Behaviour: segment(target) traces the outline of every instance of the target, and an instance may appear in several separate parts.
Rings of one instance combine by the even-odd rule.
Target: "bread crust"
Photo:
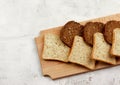
[[[93,68],[88,67],[85,65],[72,61],[68,61],[75,64],[80,65],[87,68],[87,69],[94,70],[95,68],[95,64]]]

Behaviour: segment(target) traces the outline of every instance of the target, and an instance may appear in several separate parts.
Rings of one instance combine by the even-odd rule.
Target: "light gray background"
[[[69,77],[60,79],[54,81],[52,80],[48,77],[43,77],[41,73],[41,69],[37,52],[34,40],[34,37],[38,36],[40,30],[63,25],[68,21],[71,20],[81,21],[90,19],[102,16],[110,15],[111,14],[120,13],[120,0],[0,0],[0,85],[120,85],[120,66],[98,71],[88,73]]]

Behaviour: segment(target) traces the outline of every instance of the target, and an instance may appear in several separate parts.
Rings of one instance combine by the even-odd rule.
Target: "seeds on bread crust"
[[[83,30],[83,26],[78,23],[74,21],[70,21],[64,25],[60,32],[60,38],[67,46],[71,47],[73,43],[74,38],[76,35],[80,35],[81,37]]]
[[[93,45],[93,37],[94,33],[99,32],[103,32],[104,24],[100,22],[89,22],[85,24],[83,35],[84,39],[85,40],[87,44],[92,45]]]
[[[112,44],[113,30],[116,28],[120,28],[120,21],[111,20],[113,21],[108,21],[105,26],[104,31],[104,36],[106,41],[110,44]]]

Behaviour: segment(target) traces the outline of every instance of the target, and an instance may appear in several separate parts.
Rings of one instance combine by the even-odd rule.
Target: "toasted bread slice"
[[[112,44],[111,53],[112,55],[120,57],[120,28],[115,28],[113,31],[113,40]]]
[[[94,69],[95,67],[95,61],[89,58],[91,58],[92,47],[91,47],[87,44],[85,42],[82,37],[78,36],[75,36],[71,51],[69,57],[69,59],[68,60],[73,63],[75,63],[81,65],[90,69]]]
[[[116,64],[116,60],[114,56],[113,58],[110,54],[110,50],[111,46],[106,42],[102,33],[95,33],[94,36],[94,41],[92,53],[92,59],[93,59],[107,63],[112,64]]]
[[[54,34],[45,34],[44,39],[44,46],[43,51],[42,58],[48,60],[56,60],[66,62],[68,61],[68,56],[70,48],[64,44],[63,43],[60,39],[60,37],[58,35]]]

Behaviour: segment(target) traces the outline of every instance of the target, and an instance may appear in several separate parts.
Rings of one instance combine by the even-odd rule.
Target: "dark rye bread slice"
[[[94,33],[99,32],[103,32],[104,26],[104,24],[100,22],[89,22],[85,24],[83,35],[85,42],[90,45],[93,45],[93,37]]]
[[[73,43],[74,37],[77,35],[82,35],[83,30],[83,26],[78,23],[74,21],[70,21],[66,23],[63,27],[60,32],[60,38],[67,46],[71,47]]]
[[[113,30],[116,28],[120,28],[120,21],[119,21],[111,20],[113,21],[109,21],[105,24],[104,33],[105,40],[110,44],[112,44]]]

